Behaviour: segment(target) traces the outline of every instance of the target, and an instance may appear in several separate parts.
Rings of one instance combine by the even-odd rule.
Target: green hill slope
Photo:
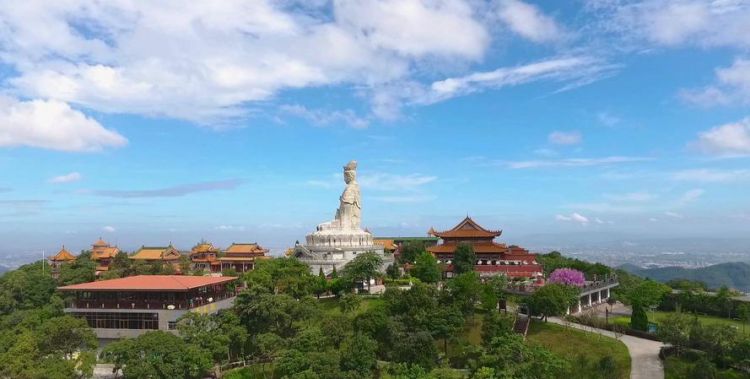
[[[723,285],[746,292],[750,292],[750,264],[742,262],[730,262],[694,269],[688,269],[680,267],[667,267],[647,269],[639,268],[632,265],[624,265],[619,268],[642,277],[647,277],[658,281],[665,282],[674,279],[685,279],[701,281],[706,283],[709,288],[716,289]]]

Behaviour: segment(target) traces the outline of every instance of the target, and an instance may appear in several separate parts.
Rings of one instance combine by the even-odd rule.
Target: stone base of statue
[[[374,252],[382,256],[384,262],[383,271],[392,261],[392,256],[385,256],[383,247],[375,244],[371,233],[361,229],[360,224],[361,201],[359,187],[356,181],[356,162],[352,161],[344,167],[344,177],[347,185],[340,199],[340,205],[336,212],[335,219],[329,222],[319,224],[314,232],[306,236],[305,245],[297,244],[294,249],[294,256],[311,267],[311,272],[316,275],[321,269],[328,276],[335,268],[339,273],[344,266],[358,255],[367,252]]]

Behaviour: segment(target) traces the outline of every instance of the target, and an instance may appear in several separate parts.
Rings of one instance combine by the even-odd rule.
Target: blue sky
[[[279,252],[333,216],[342,187],[341,166],[351,159],[358,159],[364,202],[363,222],[377,235],[423,235],[430,226],[448,229],[468,213],[487,227],[504,229],[507,242],[518,242],[533,234],[591,233],[659,237],[744,237],[750,225],[750,54],[750,3],[746,1],[631,1],[597,0],[567,2],[475,1],[234,1],[187,4],[183,2],[95,2],[73,0],[57,3],[31,1],[0,6],[0,234],[4,250],[25,253],[65,245],[77,251],[100,236],[127,249],[171,242],[185,249],[203,237],[223,246],[233,241],[257,241]]]

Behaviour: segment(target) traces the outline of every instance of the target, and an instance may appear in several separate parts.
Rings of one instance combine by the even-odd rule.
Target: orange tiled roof
[[[106,247],[110,246],[109,244],[100,237],[92,246],[95,247]]]
[[[479,243],[475,244],[472,244],[473,249],[476,254],[491,253],[507,253],[508,249],[505,245],[501,244],[493,243]],[[434,253],[454,253],[458,245],[456,244],[441,244],[427,247],[427,251]]]
[[[269,251],[256,243],[232,243],[225,251],[226,255],[239,254],[265,254]]]
[[[191,254],[203,253],[218,252],[219,249],[215,248],[211,243],[206,242],[202,242],[194,246],[191,250]]]
[[[122,278],[91,282],[59,287],[57,288],[62,291],[160,291],[167,291],[184,292],[192,289],[211,285],[227,283],[236,279],[236,277],[183,276],[181,275],[138,275]]]
[[[175,248],[171,246],[163,247],[146,247],[144,246],[131,256],[130,255],[130,259],[139,260],[175,260],[180,258],[180,253]]]
[[[373,242],[377,245],[383,246],[385,250],[396,250],[397,246],[394,240],[392,239],[374,239]]]
[[[92,249],[92,259],[96,261],[97,260],[110,258],[114,258],[120,251],[119,247],[107,246],[97,246]]]
[[[453,228],[449,230],[440,232],[436,231],[432,227],[428,232],[428,234],[442,238],[492,238],[502,235],[502,231],[494,231],[488,230],[479,225],[468,216],[466,218]]]
[[[49,258],[50,261],[71,261],[76,259],[76,257],[66,250],[64,246],[63,246],[61,250],[55,255]]]

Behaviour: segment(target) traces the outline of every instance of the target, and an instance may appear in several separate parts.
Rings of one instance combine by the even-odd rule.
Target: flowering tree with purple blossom
[[[585,278],[583,272],[574,269],[568,268],[558,268],[553,271],[549,276],[549,283],[555,283],[577,287],[583,287],[585,283]]]

